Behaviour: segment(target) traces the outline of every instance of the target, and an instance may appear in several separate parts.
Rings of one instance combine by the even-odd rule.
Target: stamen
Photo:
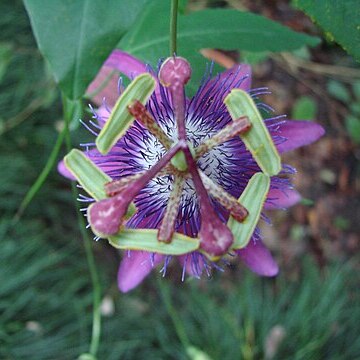
[[[80,119],[79,121],[90,133],[96,137],[97,135],[98,137],[98,132],[94,130],[82,120]]]
[[[212,196],[227,210],[231,213],[232,217],[241,223],[247,217],[248,213],[247,209],[238,202],[237,199],[230,195],[229,193],[222,189],[222,187],[213,182],[211,179],[202,172],[199,172],[205,188],[210,194]]]
[[[123,78],[120,76],[118,80],[117,87],[119,97],[120,95],[121,97],[121,94],[123,90]]]
[[[218,145],[223,143],[231,139],[236,136],[244,133],[251,128],[251,124],[247,116],[243,116],[231,122],[220,131],[210,138],[201,143],[195,150],[195,160],[197,160],[206,153]]]
[[[128,106],[128,110],[130,113],[132,115],[149,130],[149,132],[155,136],[167,150],[172,146],[172,142],[162,129],[156,122],[147,110],[145,106],[136,99],[132,104]]]
[[[182,192],[184,185],[184,177],[177,175],[174,180],[173,189],[170,195],[168,202],[162,222],[160,228],[158,232],[158,240],[162,242],[170,243],[172,239],[172,236],[175,230],[175,223],[177,218]]]
[[[186,268],[189,254],[186,254],[185,257],[183,265],[182,273],[181,277],[181,281],[184,282],[185,278]]]

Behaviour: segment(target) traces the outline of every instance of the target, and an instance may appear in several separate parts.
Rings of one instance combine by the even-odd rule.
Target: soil
[[[306,67],[294,66],[293,57],[271,55],[270,59],[254,67],[254,86],[268,86],[273,93],[265,98],[266,102],[275,108],[277,113],[290,114],[296,99],[304,95],[309,96],[316,100],[318,109],[315,121],[323,126],[326,131],[325,136],[315,143],[285,155],[284,161],[297,169],[297,174],[294,178],[295,186],[305,199],[312,199],[304,204],[299,204],[283,213],[276,212],[271,215],[275,225],[265,232],[268,243],[279,250],[285,263],[294,263],[294,259],[310,251],[321,266],[336,259],[349,259],[360,250],[360,147],[351,141],[345,127],[345,117],[350,113],[345,104],[333,98],[328,94],[326,86],[329,79],[337,78],[336,68],[344,65],[359,68],[347,54],[339,47],[323,40],[322,45],[310,50],[310,58],[306,60]],[[320,36],[320,32],[302,12],[292,9],[287,1],[243,1],[242,3],[249,9],[271,18],[296,30]],[[318,72],[327,69],[328,64],[336,72],[332,75]],[[341,79],[345,86],[349,88],[353,79],[349,77]]]

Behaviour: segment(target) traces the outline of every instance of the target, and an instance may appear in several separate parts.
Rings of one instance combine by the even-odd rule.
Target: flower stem
[[[74,182],[71,183],[71,184],[74,201],[75,201],[77,210],[77,219],[82,238],[83,238],[85,251],[93,289],[93,313],[92,332],[89,353],[95,360],[99,346],[101,333],[101,315],[100,311],[101,297],[101,287],[98,273],[91,244],[91,240],[86,230],[86,225],[83,216],[81,215],[79,203],[77,200],[78,195],[78,191]],[[63,96],[63,102],[65,122],[65,142],[68,153],[72,148],[69,127],[69,125],[74,115],[74,110],[77,104]]]
[[[171,0],[170,22],[170,56],[174,56],[175,53],[176,55],[177,49],[177,24],[178,4],[178,0]]]
[[[165,285],[163,280],[157,277],[158,286],[160,290],[166,309],[172,321],[177,335],[181,343],[186,351],[192,346],[187,335],[184,327],[178,314],[172,304],[170,292],[169,287]]]
[[[51,170],[54,166],[58,158],[59,153],[61,149],[62,143],[63,143],[66,131],[64,128],[59,135],[49,157],[45,166],[40,174],[25,196],[19,207],[19,208],[14,218],[14,222],[17,222],[19,220],[23,213],[37,193],[41,188],[45,182]]]

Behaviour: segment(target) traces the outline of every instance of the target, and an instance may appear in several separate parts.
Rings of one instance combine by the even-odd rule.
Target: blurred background
[[[164,280],[156,270],[136,291],[123,295],[117,290],[116,273],[121,255],[104,241],[93,244],[103,290],[102,302],[103,330],[98,359],[189,359],[178,329],[185,331],[192,345],[214,359],[360,359],[359,255],[360,232],[360,66],[340,48],[323,37],[322,44],[314,49],[305,48],[291,53],[239,53],[239,61],[250,62],[254,67],[254,86],[268,86],[272,92],[264,100],[276,109],[277,114],[288,114],[290,118],[315,120],[326,128],[326,135],[316,143],[286,155],[285,162],[297,168],[298,172],[293,181],[304,198],[301,203],[286,211],[268,212],[274,224],[263,228],[265,241],[277,258],[282,271],[276,279],[263,279],[252,274],[239,263],[232,264],[222,273],[214,273],[211,279],[181,281],[181,272],[175,263]],[[91,327],[92,289],[84,248],[76,219],[76,212],[69,184],[53,169],[45,184],[18,221],[15,216],[23,198],[45,165],[63,123],[60,94],[49,70],[37,48],[22,1],[0,0],[0,154],[0,359],[73,359],[88,349]],[[306,15],[293,7],[289,1],[229,1],[190,1],[189,6],[193,9],[216,6],[246,9],[277,21],[297,31],[323,36]],[[77,144],[90,136],[83,127],[75,125],[72,132],[73,144]],[[84,119],[91,118],[86,112]]]

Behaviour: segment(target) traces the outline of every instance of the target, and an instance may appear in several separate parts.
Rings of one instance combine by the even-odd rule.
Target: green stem
[[[171,299],[169,288],[165,285],[163,280],[158,277],[157,279],[159,288],[168,313],[173,323],[175,330],[180,341],[183,346],[186,350],[191,347],[191,344],[178,314],[174,308],[172,304]]]
[[[99,347],[101,334],[101,288],[100,281],[92,249],[91,240],[86,230],[86,224],[82,215],[80,211],[80,206],[77,200],[77,213],[78,223],[84,243],[84,246],[89,270],[93,289],[93,311],[92,328],[92,332],[89,352],[96,360],[96,356]],[[75,200],[78,195],[78,191],[74,182],[72,182],[72,191]]]
[[[177,24],[178,4],[178,0],[173,0],[171,1],[170,22],[170,56],[175,56],[173,55],[177,53]]]
[[[85,251],[93,289],[93,316],[91,340],[89,353],[95,360],[100,341],[101,331],[101,314],[100,310],[101,300],[101,287],[98,273],[92,248],[92,243],[86,230],[86,225],[83,217],[80,211],[80,207],[79,203],[76,199],[78,198],[78,191],[74,182],[71,185],[74,200],[76,204],[77,212],[77,219],[79,227],[84,243]],[[76,113],[78,109],[78,103],[75,103],[63,96],[63,101],[65,121],[65,140],[68,153],[72,147],[69,126],[75,112]]]
[[[57,161],[58,157],[66,132],[66,128],[64,128],[59,135],[49,157],[45,166],[40,174],[25,196],[19,207],[19,208],[14,218],[14,221],[17,222],[20,218],[25,210],[31,202],[37,193],[41,188],[45,182],[51,170]]]

